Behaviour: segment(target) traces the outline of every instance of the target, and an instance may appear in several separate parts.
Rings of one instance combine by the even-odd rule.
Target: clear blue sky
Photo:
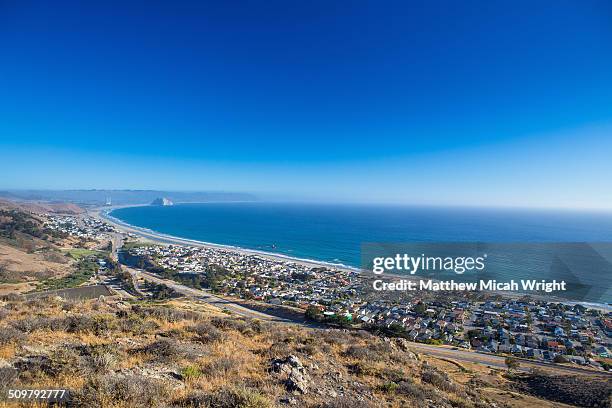
[[[612,4],[608,1],[443,1],[413,3],[405,1],[265,1],[129,2],[50,2],[0,1],[0,188],[151,188],[181,190],[239,190],[298,199],[389,202],[421,204],[465,204],[612,208]]]

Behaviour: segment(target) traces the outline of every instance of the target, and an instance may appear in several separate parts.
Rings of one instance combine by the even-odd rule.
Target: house
[[[516,344],[512,346],[512,351],[511,349],[512,354],[522,354],[523,352],[523,350],[522,346]]]
[[[594,353],[601,357],[607,358],[610,357],[610,353],[608,349],[604,346],[599,346],[601,347],[597,347],[594,351]]]
[[[527,358],[528,357],[529,357],[537,359],[544,359],[542,350],[535,348],[537,349],[532,348],[528,348],[526,351]]]

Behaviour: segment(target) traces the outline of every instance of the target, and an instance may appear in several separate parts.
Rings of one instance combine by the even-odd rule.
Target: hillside
[[[126,303],[108,299],[79,302],[56,298],[27,301],[15,296],[7,296],[0,307],[0,384],[17,388],[65,388],[71,391],[69,400],[77,406],[149,407],[154,406],[203,407],[266,407],[289,405],[309,407],[485,407],[551,405],[517,393],[506,386],[507,381],[499,374],[472,372],[444,362],[431,360],[413,353],[405,342],[375,337],[367,333],[335,330],[315,330],[293,326],[265,324],[259,321],[235,318],[207,306],[181,300],[168,303]]]
[[[92,278],[99,259],[107,259],[104,251],[81,248],[82,242],[45,228],[45,214],[33,214],[16,207],[0,208],[0,320],[0,406],[16,406],[5,401],[9,389],[66,389],[65,405],[83,407],[178,407],[257,408],[290,406],[319,408],[432,407],[563,407],[565,402],[574,406],[609,407],[612,387],[603,377],[553,376],[543,373],[518,372],[510,375],[504,370],[417,353],[409,341],[382,337],[363,331],[308,327],[296,324],[274,323],[239,317],[203,302],[180,298],[169,300],[159,291],[161,300],[123,299],[107,290],[104,285]],[[74,287],[68,300],[45,290]],[[17,293],[38,290],[35,296],[26,297]],[[104,247],[108,242],[91,242],[87,245]]]
[[[56,284],[59,279],[67,279],[74,275],[84,275],[84,270],[91,269],[81,258],[83,254],[98,253],[84,248],[85,246],[96,247],[99,243],[71,237],[66,234],[50,229],[45,225],[47,208],[20,203],[0,202],[0,294],[23,293]],[[57,204],[54,208],[65,208]],[[83,283],[88,278],[84,277]]]

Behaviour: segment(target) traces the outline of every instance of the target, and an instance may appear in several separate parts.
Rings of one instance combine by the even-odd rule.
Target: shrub
[[[399,383],[396,389],[396,393],[406,396],[416,401],[423,401],[426,399],[433,399],[436,397],[432,390],[428,389],[409,380],[410,381],[403,381]]]
[[[447,375],[436,370],[431,368],[429,368],[424,370],[421,376],[422,381],[431,384],[437,388],[443,391],[456,393],[459,391],[458,386],[452,383]]]
[[[356,363],[348,366],[349,371],[354,375],[363,376],[378,376],[379,370],[375,367],[369,363],[361,361]]]
[[[4,345],[6,344],[15,343],[24,340],[26,337],[22,332],[14,328],[9,326],[10,327],[0,327],[0,344]]]
[[[273,406],[270,401],[256,390],[244,387],[226,387],[218,389],[212,393],[206,393],[200,392],[189,395],[178,402],[179,406],[199,408],[197,407],[232,408],[270,408]]]
[[[207,363],[202,366],[202,372],[208,376],[212,377],[219,376],[226,376],[229,374],[237,372],[240,365],[240,361],[236,359],[228,357],[221,357],[213,360]]]
[[[80,375],[83,362],[80,352],[76,348],[66,345],[57,349],[51,354],[50,359],[54,373],[73,374],[79,372]]]
[[[202,376],[202,372],[199,368],[199,367],[192,365],[191,365],[182,369],[181,374],[185,380],[190,380],[195,379],[201,376]]]
[[[25,296],[18,294],[14,293],[11,293],[0,296],[0,300],[8,302],[23,302],[26,300]]]
[[[321,408],[369,408],[375,406],[367,401],[362,401],[351,397],[345,396],[337,398],[318,406]]]
[[[366,359],[374,361],[383,361],[388,359],[393,350],[389,344],[385,343],[375,343],[373,344],[369,344],[365,346],[351,345],[344,353],[345,356],[354,358],[359,359]]]
[[[194,330],[196,332],[198,340],[204,343],[211,343],[215,342],[222,341],[225,336],[223,332],[213,325],[207,322],[204,322],[197,325]]]
[[[345,356],[354,358],[359,359],[365,359],[373,356],[370,356],[370,353],[367,347],[361,346],[352,345],[343,353]]]
[[[105,406],[129,406],[134,408],[147,407],[155,407],[163,405],[168,393],[168,387],[161,381],[138,376],[114,376],[108,375],[90,379],[81,390],[73,393],[70,401],[73,406],[89,408]]]
[[[154,342],[145,347],[142,351],[152,356],[157,360],[166,362],[175,361],[184,356],[185,352],[182,348],[180,344],[173,340],[167,339],[163,339]]]
[[[33,317],[29,318],[23,319],[11,322],[11,326],[17,330],[26,333],[31,333],[38,330],[42,330],[47,329],[60,331],[65,330],[65,326],[61,324],[64,321],[61,319],[54,319],[43,317]]]
[[[151,317],[168,322],[177,322],[187,320],[196,321],[201,319],[200,314],[190,311],[179,310],[165,307],[142,307],[137,305],[132,307],[132,310],[143,318],[147,317]]]
[[[113,317],[109,315],[96,315],[92,317],[85,315],[77,315],[75,316],[69,316],[65,319],[66,323],[66,331],[70,333],[92,333],[98,335],[104,334],[115,327]]]
[[[66,311],[70,311],[74,310],[77,306],[77,302],[69,300],[67,301],[65,301],[62,305],[62,310]]]
[[[234,330],[239,332],[242,334],[246,334],[252,331],[251,325],[242,319],[224,318],[214,317],[211,321],[212,325],[222,330]]]
[[[32,355],[20,359],[15,362],[14,366],[19,372],[21,376],[28,378],[35,378],[44,374],[52,376],[56,376],[59,373],[58,366],[51,358],[45,355]]]
[[[107,344],[103,344],[99,345],[94,345],[82,347],[81,351],[85,358],[86,368],[98,373],[109,371],[111,369],[116,365],[118,358],[118,353],[114,345]]]
[[[288,343],[284,342],[274,342],[267,351],[268,356],[271,358],[283,358],[292,353],[293,351],[292,347]]]
[[[138,316],[131,316],[127,318],[122,318],[117,320],[117,329],[125,333],[130,333],[135,335],[139,335],[148,334],[152,333],[160,327],[155,321],[144,319]]]
[[[380,390],[385,393],[390,394],[394,394],[397,388],[398,388],[398,384],[394,382],[388,382],[386,383],[385,383],[380,386]]]
[[[2,391],[6,388],[12,385],[18,374],[17,370],[9,366],[0,367],[0,391]]]
[[[331,345],[335,345],[342,346],[350,345],[354,343],[354,338],[346,333],[342,331],[338,330],[322,330],[320,334],[322,340]]]

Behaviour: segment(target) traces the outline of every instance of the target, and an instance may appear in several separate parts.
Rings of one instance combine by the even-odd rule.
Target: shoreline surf
[[[367,272],[366,270],[345,264],[329,262],[321,260],[295,257],[284,254],[242,247],[236,245],[222,244],[167,234],[148,228],[130,224],[112,215],[112,212],[120,208],[139,207],[144,207],[149,205],[127,205],[108,208],[102,208],[94,209],[94,215],[98,215],[105,220],[116,226],[127,230],[151,241],[165,244],[186,245],[232,251],[246,255],[252,255],[283,262],[291,262],[298,263],[314,267],[324,267],[351,272]],[[608,311],[612,310],[611,304],[576,300],[553,297],[555,296],[541,296],[536,294],[517,292],[492,292],[515,298],[518,296],[528,295],[536,299],[552,301],[570,305],[574,305],[578,304],[587,307]],[[412,277],[396,274],[386,274],[390,277],[397,278],[409,279]]]
[[[97,213],[100,217],[114,224],[137,232],[146,236],[144,238],[169,244],[176,243],[180,245],[192,245],[234,251],[248,255],[255,255],[280,260],[287,262],[295,262],[309,265],[330,267],[335,269],[356,272],[363,272],[362,268],[357,268],[346,264],[329,262],[313,259],[294,257],[284,254],[253,249],[232,245],[215,243],[167,234],[147,228],[130,224],[110,214],[117,208],[141,207],[146,205],[130,205],[107,209],[101,209]]]

